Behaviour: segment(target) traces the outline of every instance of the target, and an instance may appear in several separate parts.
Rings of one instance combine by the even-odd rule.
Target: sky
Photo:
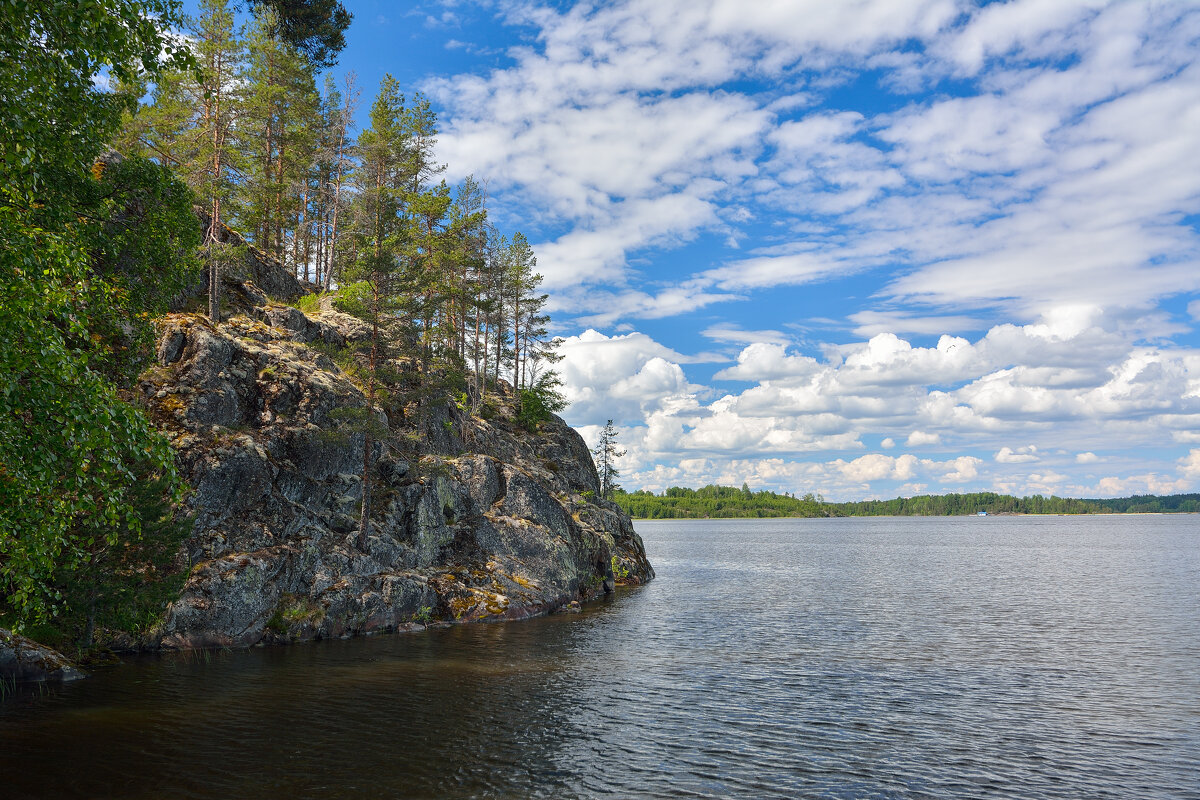
[[[451,182],[472,174],[488,186],[491,219],[504,232],[522,231],[534,246],[564,357],[559,367],[571,405],[562,415],[592,444],[609,417],[619,429],[621,484],[628,490],[723,483],[845,500],[970,491],[1096,497],[1200,491],[1200,3],[1180,1],[1024,0],[986,3],[957,0],[652,0],[598,3],[453,0],[403,3],[347,1],[355,17],[336,73],[354,69],[364,89],[361,119],[384,72],[431,99],[442,123],[437,152]]]

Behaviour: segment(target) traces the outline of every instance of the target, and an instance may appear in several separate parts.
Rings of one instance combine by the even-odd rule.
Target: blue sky
[[[637,0],[610,3],[460,2],[348,2],[355,17],[337,72],[354,69],[364,88],[363,114],[384,71],[431,97],[443,123],[438,151],[452,181],[471,173],[489,185],[492,218],[503,231],[521,230],[534,243],[566,357],[560,366],[572,404],[564,416],[591,440],[609,416],[620,427],[626,489],[726,483],[846,499],[975,490],[1089,496],[1200,491],[1200,5],[1188,2],[881,0]]]

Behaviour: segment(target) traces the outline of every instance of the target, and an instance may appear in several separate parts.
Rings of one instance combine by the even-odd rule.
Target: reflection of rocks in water
[[[333,637],[459,621],[521,619],[606,594],[617,582],[638,584],[654,576],[639,537],[614,503],[592,500],[600,488],[587,446],[579,435],[555,416],[534,435],[517,428],[511,394],[489,397],[488,419],[472,416],[450,402],[436,409],[421,436],[427,454],[415,464],[375,444],[372,517],[366,548],[357,547],[363,436],[336,433],[338,415],[367,406],[363,394],[335,362],[338,348],[364,335],[360,323],[327,307],[317,318],[264,301],[218,326],[195,314],[171,314],[160,326],[159,364],[144,375],[140,385],[152,417],[175,445],[182,473],[194,490],[188,502],[196,524],[187,546],[192,569],[181,598],[174,603],[156,640],[169,647],[245,646],[259,642]],[[380,423],[397,425],[378,409],[372,412]]]

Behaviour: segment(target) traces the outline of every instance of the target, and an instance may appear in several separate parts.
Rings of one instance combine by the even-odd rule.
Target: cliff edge
[[[434,622],[516,619],[553,611],[653,577],[640,537],[615,503],[597,500],[599,481],[587,447],[580,435],[555,416],[531,433],[516,425],[512,394],[490,394],[479,417],[448,401],[436,406],[420,435],[423,455],[411,461],[380,445],[373,450],[373,513],[366,548],[357,546],[364,436],[338,432],[339,409],[365,409],[365,396],[331,355],[365,335],[364,325],[326,305],[318,316],[272,302],[250,281],[238,285],[243,312],[216,326],[200,314],[174,313],[161,320],[158,365],[144,374],[139,387],[149,414],[174,445],[182,473],[194,490],[187,502],[195,524],[186,546],[190,569],[181,597],[170,606],[164,624],[143,644],[170,647],[250,646],[256,643],[334,637],[416,627]],[[381,422],[396,427],[380,410],[373,410]]]

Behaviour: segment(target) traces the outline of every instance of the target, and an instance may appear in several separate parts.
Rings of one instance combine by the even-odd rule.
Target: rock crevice
[[[266,642],[350,635],[454,621],[515,619],[543,613],[609,592],[618,581],[634,585],[654,576],[632,523],[614,504],[595,500],[600,486],[587,445],[556,416],[531,433],[516,425],[511,395],[494,395],[488,407],[490,419],[473,416],[451,402],[437,407],[422,437],[424,454],[416,461],[378,443],[372,452],[373,513],[365,548],[358,547],[358,517],[362,494],[363,436],[338,430],[337,419],[345,409],[366,409],[365,396],[329,354],[362,335],[360,323],[326,308],[319,318],[266,302],[215,326],[199,315],[175,313],[162,320],[157,366],[145,373],[139,387],[150,414],[175,445],[181,470],[193,489],[187,504],[195,525],[186,548],[190,571],[181,596],[147,644],[170,647],[246,646]],[[390,422],[381,409],[371,409],[383,425]]]

